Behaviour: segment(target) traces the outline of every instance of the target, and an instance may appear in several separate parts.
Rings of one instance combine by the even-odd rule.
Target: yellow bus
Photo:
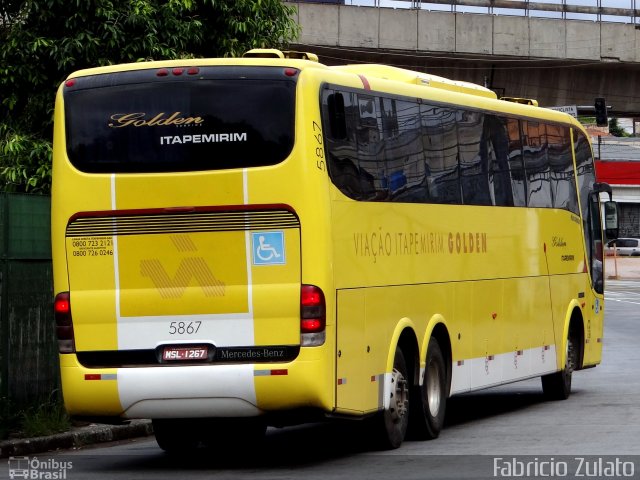
[[[241,58],[176,60],[111,66],[75,72],[61,85],[56,98],[52,199],[52,233],[56,317],[64,401],[70,415],[112,421],[150,417],[160,447],[172,452],[218,441],[257,439],[267,427],[330,417],[364,419],[381,446],[397,448],[406,436],[435,439],[442,428],[447,398],[453,395],[538,376],[551,399],[569,396],[572,371],[597,365],[601,361],[603,326],[602,234],[599,193],[611,190],[595,181],[592,151],[585,130],[570,116],[520,101],[502,101],[484,87],[382,65],[324,66],[313,55],[258,49]]]

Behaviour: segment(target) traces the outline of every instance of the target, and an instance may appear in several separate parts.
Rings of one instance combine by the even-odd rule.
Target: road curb
[[[0,458],[6,458],[12,456],[21,456],[63,449],[70,449],[90,445],[152,435],[153,431],[151,422],[147,420],[137,420],[124,425],[99,425],[95,424],[77,428],[67,432],[47,436],[24,439],[13,439],[0,442]]]

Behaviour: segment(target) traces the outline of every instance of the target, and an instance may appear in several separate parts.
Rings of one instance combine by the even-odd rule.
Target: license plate
[[[163,351],[163,360],[168,361],[187,361],[206,360],[208,357],[208,347],[165,347]]]

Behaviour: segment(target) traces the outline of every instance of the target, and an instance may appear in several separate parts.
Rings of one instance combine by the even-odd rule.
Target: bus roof
[[[357,64],[353,65],[349,65],[329,67],[333,69],[350,73],[365,75],[378,78],[405,83],[427,86],[462,93],[476,95],[489,98],[496,99],[497,95],[489,89],[473,83],[448,79],[443,77],[391,66],[378,64]]]
[[[439,76],[382,64],[357,64],[330,66],[319,63],[317,55],[308,52],[288,51],[273,49],[254,49],[245,53],[243,57],[223,58],[208,58],[149,61],[92,68],[77,71],[69,75],[68,79],[84,76],[114,73],[120,71],[130,71],[142,69],[213,66],[219,65],[236,66],[274,66],[291,67],[299,69],[322,69],[406,84],[429,87],[455,93],[472,95],[480,99],[503,101],[510,103],[523,114],[520,109],[539,108],[536,100],[505,97],[499,99],[493,91],[480,85],[469,82],[449,79]],[[549,120],[572,124],[581,129],[582,125],[569,115],[561,112],[544,109],[544,114]]]

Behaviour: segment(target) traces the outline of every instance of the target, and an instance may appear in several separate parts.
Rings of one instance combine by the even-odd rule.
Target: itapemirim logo
[[[51,458],[42,460],[36,457],[30,457],[23,456],[19,457],[10,457],[8,461],[9,475],[10,479],[56,480],[63,480],[67,479],[67,471],[73,469],[71,461],[61,461]]]

